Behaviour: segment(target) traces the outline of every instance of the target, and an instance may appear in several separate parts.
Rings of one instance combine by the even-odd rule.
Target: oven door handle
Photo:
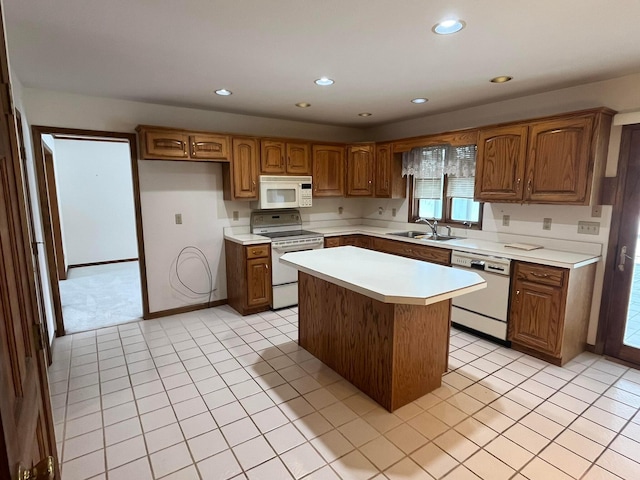
[[[301,245],[289,246],[285,246],[281,247],[273,246],[272,248],[274,252],[282,254],[287,253],[294,252],[311,250],[321,248],[324,242],[318,242],[316,243],[309,243]]]

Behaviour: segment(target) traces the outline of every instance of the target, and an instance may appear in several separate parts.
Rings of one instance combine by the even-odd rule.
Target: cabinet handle
[[[259,254],[260,252],[260,250],[252,250],[252,254],[255,255]]]
[[[192,152],[191,154],[194,158],[196,155],[196,144],[194,141],[192,144]]]
[[[527,184],[527,188],[528,192],[531,192],[532,186],[532,180],[530,177]]]
[[[535,277],[540,278],[548,278],[550,275],[546,273],[542,274],[537,273],[533,272],[530,273]]]
[[[265,264],[265,267],[266,271],[269,271],[269,265]]]
[[[520,190],[521,178],[518,178],[516,184],[516,192],[519,192]]]

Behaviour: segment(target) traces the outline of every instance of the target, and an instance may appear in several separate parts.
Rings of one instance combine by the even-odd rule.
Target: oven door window
[[[267,200],[269,204],[290,203],[296,202],[296,197],[297,189],[293,187],[288,188],[269,188],[267,191]]]

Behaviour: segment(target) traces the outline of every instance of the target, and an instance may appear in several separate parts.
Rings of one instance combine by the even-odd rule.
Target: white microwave
[[[261,175],[259,178],[259,209],[276,209],[287,208],[312,207],[312,176],[275,176]]]

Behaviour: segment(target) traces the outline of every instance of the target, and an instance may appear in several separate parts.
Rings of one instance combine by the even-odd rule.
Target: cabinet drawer
[[[269,254],[270,248],[270,244],[261,244],[259,245],[254,245],[246,247],[246,257],[247,259],[267,257]]]
[[[565,273],[564,269],[540,265],[521,263],[517,263],[516,272],[516,278],[520,280],[526,280],[532,282],[554,286],[562,286],[564,282]]]

